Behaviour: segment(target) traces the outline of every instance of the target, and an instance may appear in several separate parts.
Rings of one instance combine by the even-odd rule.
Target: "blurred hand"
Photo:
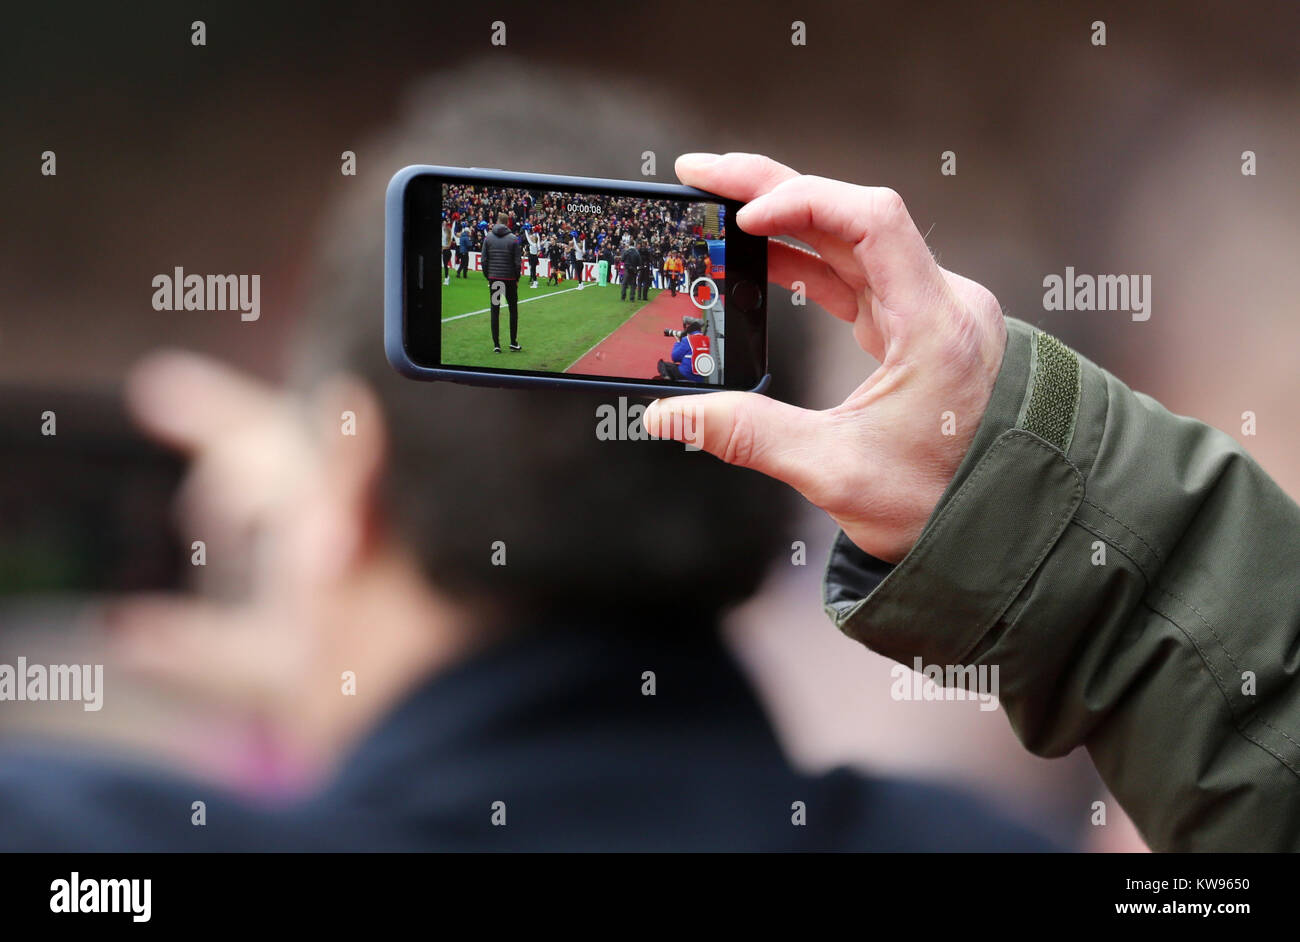
[[[938,266],[896,192],[804,175],[763,156],[747,154],[687,154],[675,166],[682,182],[746,203],[734,220],[745,231],[758,236],[790,236],[812,246],[817,254],[777,241],[769,242],[769,279],[785,286],[802,281],[810,298],[850,326],[856,343],[881,364],[840,405],[825,411],[806,410],[753,393],[723,392],[658,400],[645,412],[644,423],[650,435],[679,438],[692,431],[692,443],[732,464],[756,470],[789,484],[832,517],[854,543],[873,556],[893,563],[901,560],[916,541],[970,445],[989,400],[1007,340],[1000,305],[988,289]],[[956,434],[943,435],[944,412],[954,413]]]
[[[292,495],[303,486],[310,446],[298,417],[284,394],[215,360],[186,352],[153,354],[133,368],[127,379],[126,402],[134,418],[149,435],[185,454],[191,463],[176,506],[182,534],[205,540],[207,565],[196,571],[206,595],[143,595],[120,600],[112,610],[114,653],[123,666],[222,705],[263,713],[276,712],[311,641],[297,619],[280,617],[283,606],[277,595],[286,571],[274,542],[276,516],[286,512]]]
[[[375,499],[386,448],[382,411],[370,388],[345,373],[324,380],[306,397],[279,390],[209,358],[169,352],[150,357],[133,369],[127,384],[127,404],[145,431],[189,455],[191,466],[180,496],[181,533],[207,542],[207,565],[195,571],[198,593],[129,598],[116,605],[113,634],[118,662],[225,709],[232,708],[270,723],[280,737],[317,762],[336,757],[422,677],[460,655],[464,639],[486,636],[462,609],[431,589],[411,552],[390,536]],[[363,680],[354,696],[341,691],[345,671]],[[341,421],[348,414],[356,425],[345,433]]]

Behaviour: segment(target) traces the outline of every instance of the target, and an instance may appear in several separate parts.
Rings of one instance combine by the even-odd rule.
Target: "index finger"
[[[722,155],[707,153],[687,153],[678,157],[675,166],[678,178],[685,184],[703,189],[728,199],[747,202],[771,190],[784,181],[798,176],[799,172],[764,155],[732,152]]]
[[[849,245],[873,295],[890,308],[931,324],[942,315],[935,301],[945,296],[948,287],[924,240],[898,194],[889,188],[860,186],[815,176],[799,176],[786,180],[741,208],[735,221],[748,233],[761,236],[790,235],[808,242],[809,234],[820,233]]]
[[[776,240],[768,244],[769,280],[787,286],[797,280],[806,283],[810,297],[840,319],[852,322],[857,316],[864,283],[855,283],[850,272],[848,281],[842,264],[850,252],[850,247],[830,244],[831,240],[814,238],[812,242],[822,255],[815,255]],[[797,171],[764,155],[733,152],[721,155],[709,153],[686,153],[676,159],[676,172],[682,182],[740,202],[748,202],[799,176]]]
[[[194,353],[172,350],[153,354],[133,366],[127,378],[125,394],[128,410],[145,431],[165,444],[187,453],[199,451],[228,434],[232,429],[246,426],[250,418],[262,418],[279,405],[280,397],[271,387],[216,360]]]

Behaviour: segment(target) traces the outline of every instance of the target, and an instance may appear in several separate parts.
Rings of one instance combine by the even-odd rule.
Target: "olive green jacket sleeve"
[[[968,453],[912,551],[895,567],[874,560],[839,533],[826,571],[825,610],[841,631],[904,665],[998,666],[998,695],[1019,738],[1036,755],[1057,756],[1085,744],[1103,778],[1154,850],[1298,850],[1300,838],[1300,510],[1231,437],[1196,421],[1174,415],[1041,331],[1008,318],[1008,345],[992,399]]]

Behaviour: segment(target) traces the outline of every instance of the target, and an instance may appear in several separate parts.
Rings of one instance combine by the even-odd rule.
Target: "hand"
[[[182,533],[202,535],[211,558],[201,570],[203,589],[223,602],[189,594],[128,596],[112,606],[113,654],[130,671],[222,704],[260,712],[277,712],[310,648],[311,636],[298,620],[282,617],[284,591],[292,591],[283,549],[274,539],[276,516],[289,512],[290,497],[304,488],[304,458],[313,447],[286,395],[207,357],[171,351],[154,355],[132,368],[126,388],[128,409],[147,434],[188,456],[190,468],[177,500]]]
[[[881,364],[839,406],[823,411],[806,410],[753,393],[729,392],[657,400],[642,419],[650,435],[679,438],[689,432],[693,444],[732,464],[756,470],[789,484],[832,517],[854,543],[869,554],[889,562],[900,561],[916,541],[970,445],[988,403],[1005,348],[1006,334],[1000,305],[987,288],[938,267],[898,194],[886,188],[867,187],[801,174],[764,156],[745,154],[687,154],[675,166],[682,182],[746,203],[734,220],[745,231],[758,236],[791,236],[815,248],[817,255],[776,240],[769,242],[769,278],[776,284],[805,283],[809,298],[851,326],[854,340]],[[956,434],[943,434],[944,412],[954,413]]]

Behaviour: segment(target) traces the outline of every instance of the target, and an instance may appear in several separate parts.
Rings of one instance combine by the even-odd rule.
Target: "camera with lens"
[[[704,327],[704,323],[702,319],[694,317],[686,316],[683,319],[683,329],[679,330],[668,328],[664,328],[664,336],[680,339],[689,334],[701,331]]]

